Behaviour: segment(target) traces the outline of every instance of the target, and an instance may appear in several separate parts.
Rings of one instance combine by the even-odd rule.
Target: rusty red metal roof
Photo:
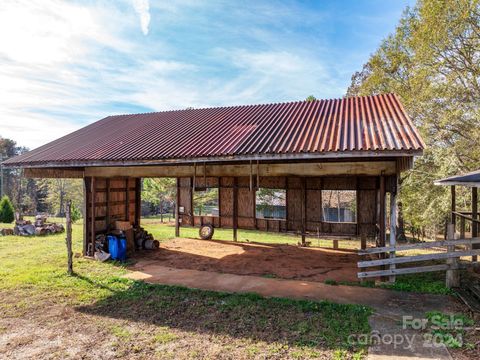
[[[127,164],[206,160],[235,160],[273,158],[284,159],[350,156],[420,154],[424,147],[424,143],[402,106],[397,96],[393,94],[378,95],[326,100],[304,101],[270,104],[179,110],[130,115],[109,116],[70,134],[29,152],[3,162],[7,166],[83,166],[109,164]]]

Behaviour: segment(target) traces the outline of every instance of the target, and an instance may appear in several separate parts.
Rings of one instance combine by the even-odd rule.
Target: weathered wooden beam
[[[359,255],[375,254],[380,253],[387,253],[393,251],[397,252],[417,249],[421,249],[441,247],[453,245],[455,246],[460,245],[480,244],[480,237],[475,237],[477,238],[465,239],[447,240],[427,242],[405,245],[395,246],[394,248],[388,247],[379,247],[371,248],[363,250],[359,250]]]
[[[83,195],[84,200],[83,207],[84,220],[83,227],[83,256],[87,256],[87,248],[89,241],[89,231],[88,224],[89,226],[88,219],[89,219],[88,212],[88,190],[90,187],[90,178],[84,178],[83,185],[83,191],[84,197]]]
[[[396,228],[397,228],[396,224],[397,220],[397,200],[396,202],[397,196],[396,191],[391,193],[390,194],[390,229],[389,244],[391,248],[395,248],[396,244],[396,233],[397,235]],[[389,256],[392,260],[396,256],[395,251],[389,252]],[[395,282],[395,275],[391,275],[389,279],[390,282]],[[390,265],[390,270],[395,270],[396,267],[394,263]]]
[[[237,241],[238,218],[238,178],[236,177],[234,178],[233,199],[233,241]]]
[[[447,258],[446,264],[450,266],[446,273],[446,288],[452,288],[460,286],[460,275],[458,269],[458,258],[453,255],[459,255],[455,253],[455,246],[449,245],[447,248],[447,255],[450,255],[452,257]],[[454,240],[455,236],[455,226],[452,222],[452,224],[448,224],[447,232],[447,236],[448,240]],[[473,250],[468,251],[473,253]]]
[[[106,190],[105,194],[107,206],[106,204],[106,225],[107,231],[109,230],[110,220],[110,180],[108,177],[106,180]]]
[[[385,246],[386,229],[385,212],[385,176],[380,176],[379,193],[379,198],[378,202],[379,210],[379,217],[378,221],[379,229],[379,239],[378,246],[383,247]]]
[[[92,177],[91,180],[91,214],[90,218],[91,224],[91,236],[90,241],[91,249],[87,249],[87,251],[88,255],[93,256],[95,251],[95,217],[96,213],[95,209],[96,209],[95,203],[96,201],[95,197],[96,185],[95,177]]]
[[[175,237],[180,237],[180,230],[179,213],[180,193],[180,180],[178,177],[176,180],[177,189],[176,190],[175,213]]]
[[[306,188],[306,178],[304,177],[300,179],[301,181],[301,225],[302,229],[301,240],[302,246],[305,246],[306,240]]]
[[[451,222],[454,226],[455,229],[456,222],[456,218],[455,214],[456,208],[456,190],[455,185],[452,185],[451,188]]]
[[[378,277],[400,275],[416,273],[430,272],[439,271],[444,271],[449,269],[449,266],[445,264],[438,265],[424,266],[419,267],[407,268],[403,268],[392,270],[380,270],[376,271],[360,272],[357,274],[358,278]]]
[[[398,257],[391,259],[389,258],[385,259],[362,261],[357,263],[359,268],[371,267],[378,266],[394,264],[399,264],[424,261],[435,260],[441,260],[448,259],[457,258],[465,256],[470,256],[474,254],[480,254],[480,248],[475,250],[459,251],[428,254],[422,255],[418,255]]]
[[[395,161],[374,161],[370,162],[338,162],[316,163],[291,163],[257,164],[257,179],[261,176],[307,176],[364,175],[377,176],[382,173],[385,175],[391,175],[395,174]],[[163,166],[137,166],[115,167],[89,167],[85,168],[85,176],[110,177],[126,176],[131,177],[189,177],[196,173],[196,165],[167,165]],[[237,176],[249,176],[250,172],[250,165],[209,165],[206,169],[206,177]]]
[[[135,219],[134,223],[136,227],[140,226],[141,212],[141,179],[136,177],[135,182]]]
[[[472,187],[472,218],[473,220],[471,225],[472,227],[472,237],[477,237],[478,235],[478,192],[477,187]],[[479,257],[476,256],[472,257],[472,261],[477,262],[478,258]],[[478,246],[473,246],[473,248],[478,248]]]
[[[24,168],[23,171],[23,176],[27,178],[84,178],[84,168],[73,169],[65,168],[67,169],[59,168]]]

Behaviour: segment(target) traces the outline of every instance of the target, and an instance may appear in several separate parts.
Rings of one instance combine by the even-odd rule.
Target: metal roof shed
[[[4,162],[3,166],[22,168],[26,177],[60,177],[83,178],[85,186],[85,212],[84,253],[88,254],[93,245],[96,234],[108,231],[112,221],[120,219],[138,225],[140,221],[140,178],[145,177],[177,177],[177,236],[180,226],[211,223],[215,226],[233,228],[235,239],[237,228],[296,232],[302,234],[302,241],[309,232],[376,238],[379,245],[385,244],[385,193],[390,192],[394,210],[398,174],[412,166],[413,157],[423,154],[424,143],[395,94],[378,95],[337,99],[171,111],[142,114],[110,116],[43,146]],[[322,190],[356,191],[357,217],[355,223],[331,223],[322,218]],[[257,219],[255,212],[255,191],[262,187],[286,190],[286,219]],[[215,217],[196,216],[193,211],[192,199],[195,188],[219,187],[219,214]]]

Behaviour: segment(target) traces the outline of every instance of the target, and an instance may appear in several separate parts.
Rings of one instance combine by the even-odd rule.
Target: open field
[[[78,257],[74,259],[75,276],[67,276],[64,234],[50,236],[25,238],[14,236],[0,238],[0,358],[64,358],[68,357],[103,358],[121,357],[134,358],[353,358],[360,358],[366,349],[347,344],[347,336],[352,333],[369,331],[368,318],[370,310],[362,306],[263,298],[256,295],[234,295],[166,286],[149,285],[121,278],[127,269],[116,263],[100,263]],[[74,227],[74,253],[81,253],[82,226],[77,223]]]

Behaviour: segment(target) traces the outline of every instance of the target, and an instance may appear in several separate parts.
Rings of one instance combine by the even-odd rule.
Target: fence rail
[[[473,244],[480,244],[480,237],[474,237],[476,238],[438,241],[389,247],[382,247],[360,250],[359,255],[363,256],[368,255],[381,254],[379,259],[361,261],[357,263],[359,269],[389,265],[391,269],[387,269],[368,271],[361,271],[356,275],[361,279],[375,277],[391,276],[416,273],[451,270],[456,270],[459,268],[458,259],[462,257],[480,255],[480,249],[473,249]],[[446,247],[445,251],[436,253],[396,257],[396,252],[403,251],[421,249],[436,249],[441,247]],[[441,264],[409,267],[397,269],[396,264],[405,264],[432,260],[446,260],[446,264]],[[457,245],[466,245],[467,249],[457,250]]]

